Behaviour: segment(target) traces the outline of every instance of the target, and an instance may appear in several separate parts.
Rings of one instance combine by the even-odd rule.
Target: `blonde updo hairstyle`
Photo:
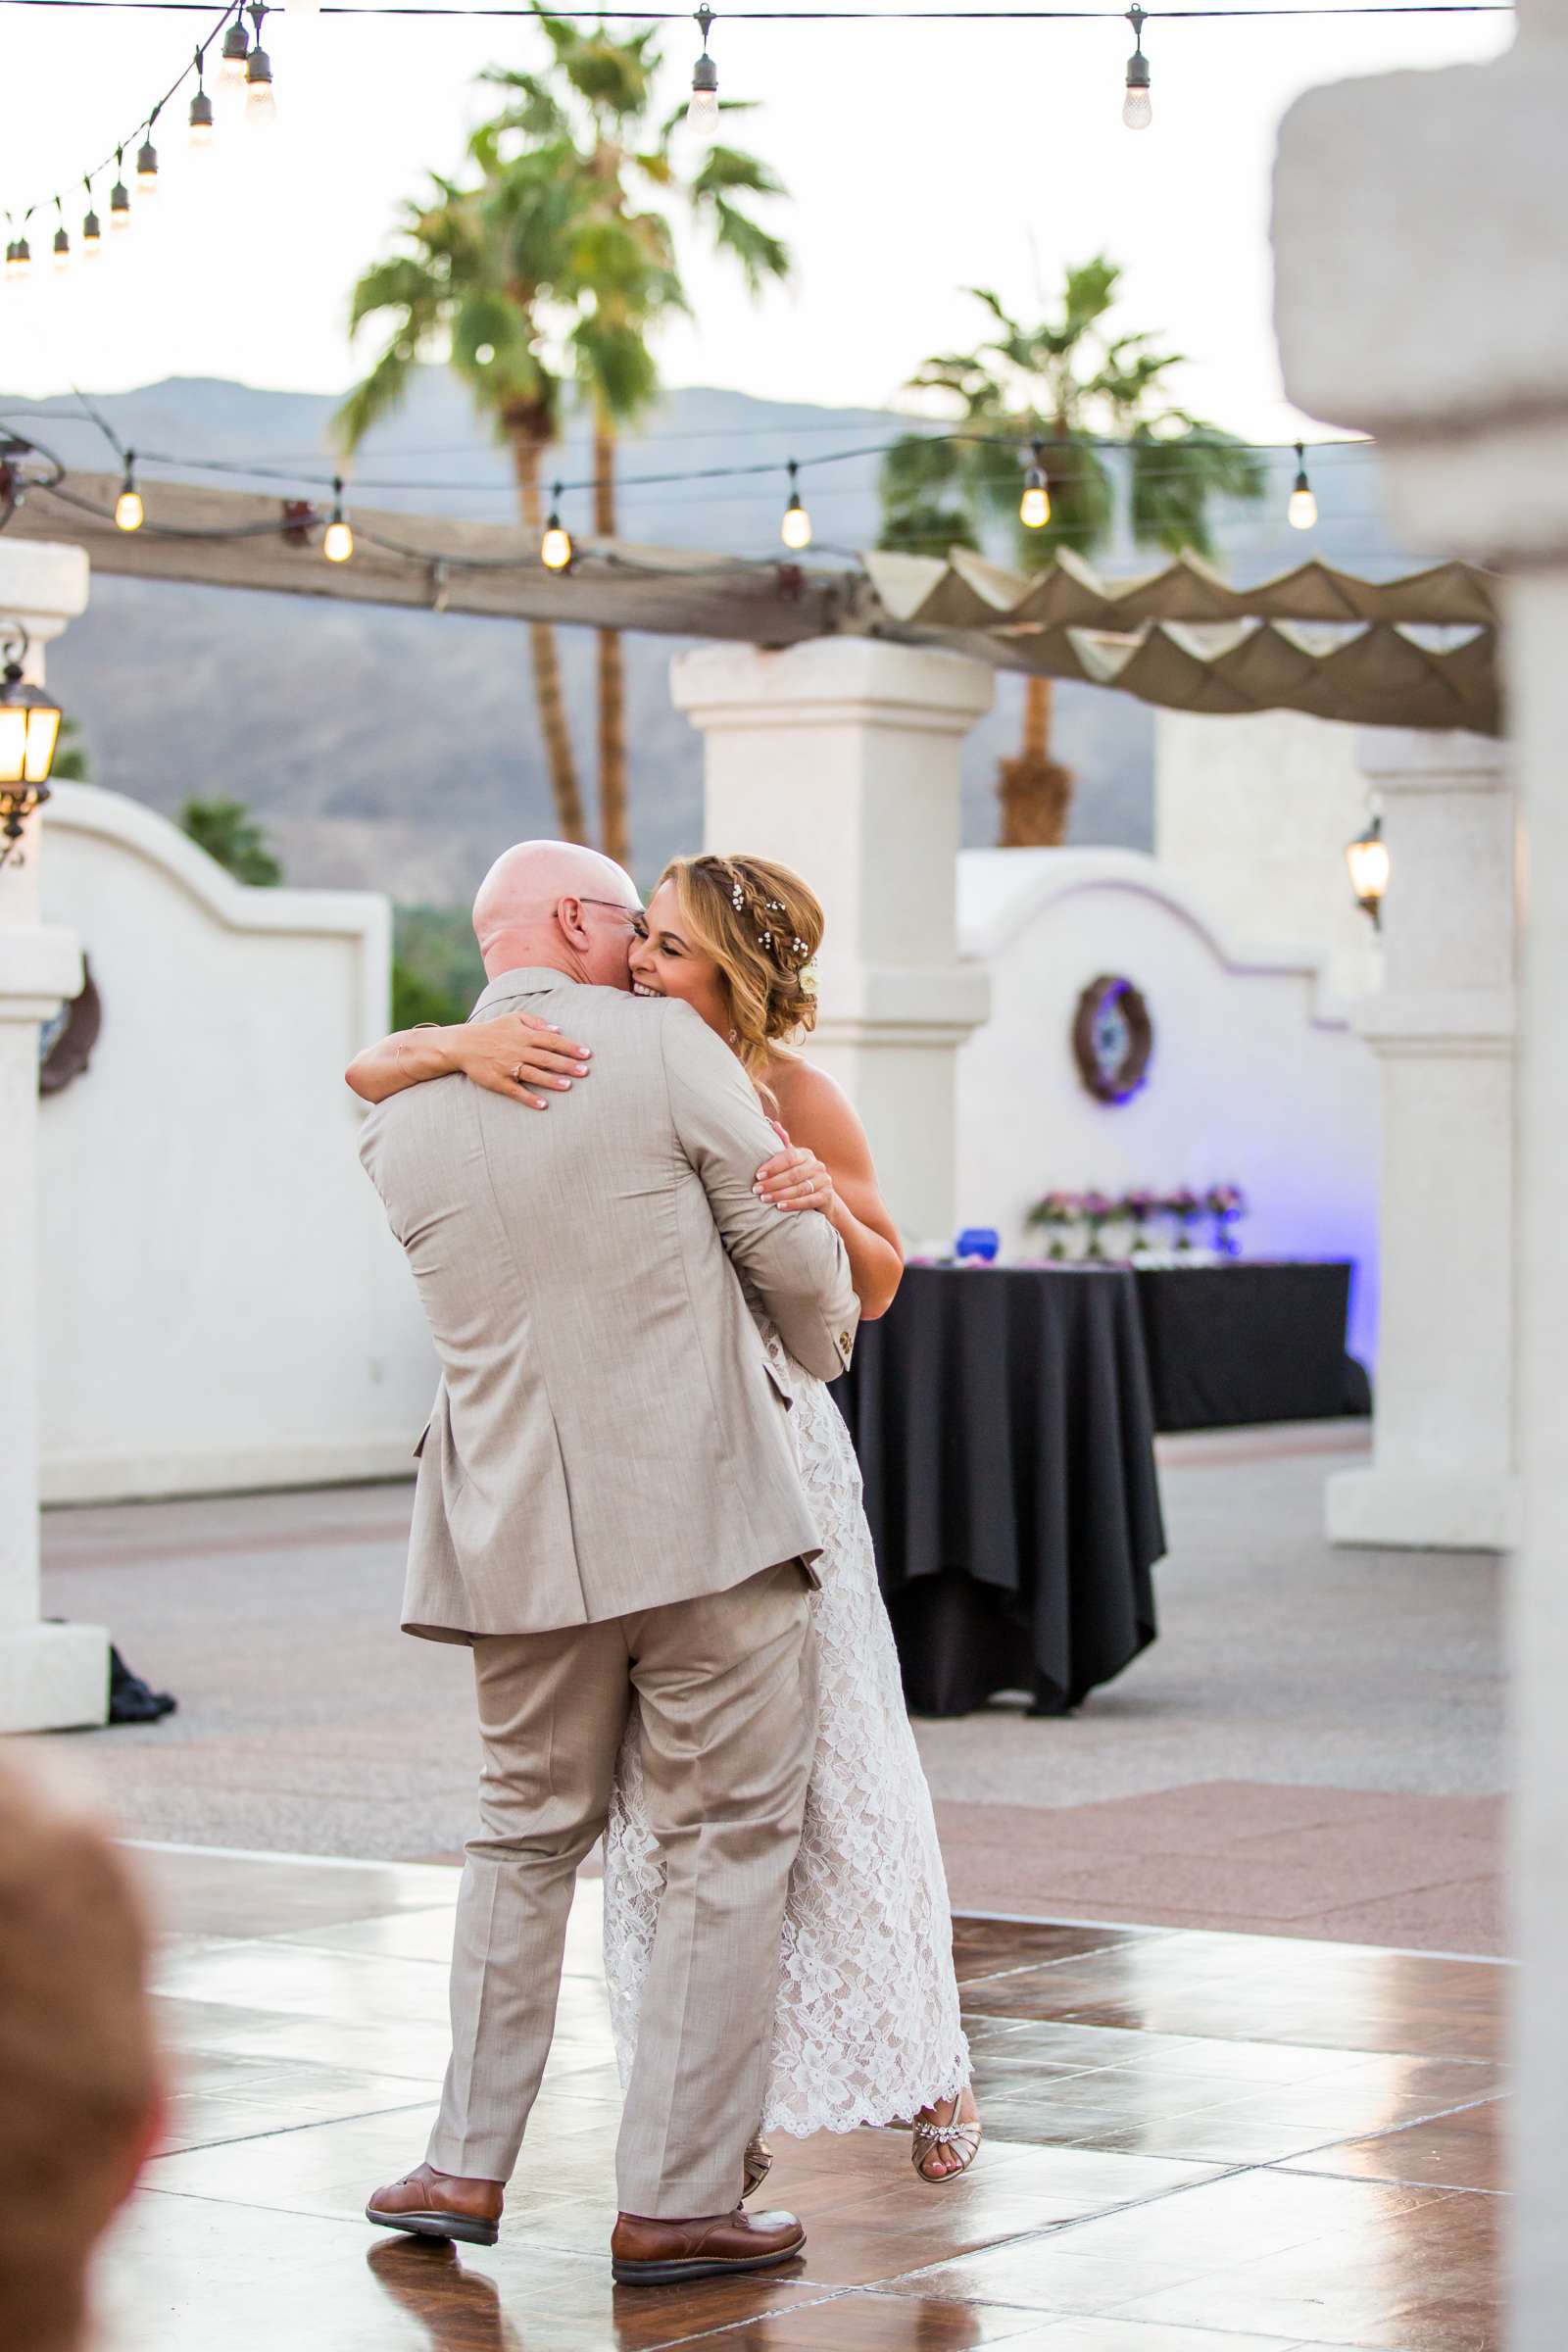
[[[772,1054],[797,1042],[813,1028],[817,1011],[812,964],[824,932],[824,917],[814,894],[794,870],[763,858],[704,856],[671,859],[660,881],[673,883],[683,924],[696,945],[713,960],[733,1025],[735,1051],[754,1082],[760,1083]]]

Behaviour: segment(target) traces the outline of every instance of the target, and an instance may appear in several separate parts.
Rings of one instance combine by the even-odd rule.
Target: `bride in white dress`
[[[915,2119],[915,2168],[932,2182],[956,2176],[973,2160],[980,2137],[953,1962],[951,1914],[929,1792],[905,1707],[898,1657],[879,1585],[855,1450],[827,1386],[794,1361],[765,1321],[762,1337],[795,1396],[792,1431],[822,1545],[812,1615],[818,1655],[819,1723],[803,1838],[785,1913],[769,2083],[760,2128],[798,2135]],[[649,902],[646,938],[631,950],[633,988],[687,1000],[738,1052],[787,1146],[760,1174],[759,1190],[788,1213],[828,1214],[844,1240],[864,1315],[884,1313],[903,1274],[902,1256],[858,1115],[833,1081],[788,1050],[815,1017],[808,969],[823,933],[820,906],[796,874],[761,859],[676,859]],[[627,2079],[662,1893],[662,1868],[644,1803],[636,1714],[622,1750],[606,1844],[605,1958],[617,2058]],[[748,2186],[760,2185],[769,2160],[760,2138],[749,2159]]]
[[[794,1361],[760,1313],[762,1339],[794,1396],[791,1428],[821,1542],[812,1610],[818,1659],[819,1720],[803,1835],[783,1925],[771,2062],[764,2110],[747,2161],[747,2194],[760,2186],[772,2161],[763,2135],[912,2122],[914,2170],[932,2184],[955,2179],[973,2163],[981,2138],[953,1963],[951,1911],[928,1788],[905,1707],[899,1663],[879,1585],[855,1452],[828,1387]],[[631,943],[630,972],[637,993],[681,997],[731,1045],[757,1087],[784,1147],[759,1173],[757,1190],[786,1214],[827,1214],[844,1242],[864,1318],[885,1313],[902,1278],[903,1256],[858,1114],[834,1083],[791,1049],[816,1017],[810,970],[824,928],[819,903],[797,874],[766,860],[701,857],[670,863]],[[579,1049],[526,1015],[508,1020],[403,1032],[359,1057],[356,1084],[368,1100],[454,1071],[542,1111],[544,1095],[590,1074]],[[617,2061],[628,2078],[662,1887],[663,1872],[645,1807],[636,1712],[623,1744],[606,1838],[605,1961]]]

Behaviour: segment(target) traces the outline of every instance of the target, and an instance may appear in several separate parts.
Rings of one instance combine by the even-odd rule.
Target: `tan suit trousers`
[[[648,1807],[667,1874],[616,2156],[620,2210],[657,2219],[726,2213],[741,2197],[745,2146],[760,2121],[769,2059],[782,1921],[789,1877],[799,1847],[815,1728],[814,1665],[805,1571],[793,1560],[720,1592],[560,1632],[479,1637],[472,1642],[483,1751],[479,1835],[468,1842],[458,1907],[451,1983],[453,2052],[427,2160],[448,2174],[504,2180],[511,2177],[550,2049],[575,1872],[606,1825],[616,1759],[634,1696],[639,1706]]]

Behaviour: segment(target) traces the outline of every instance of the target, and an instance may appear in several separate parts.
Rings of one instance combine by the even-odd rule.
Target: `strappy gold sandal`
[[[749,2143],[744,2160],[744,2177],[743,2201],[753,2195],[763,2185],[773,2166],[772,2152],[760,2131]]]
[[[960,2092],[955,2102],[954,2117],[946,2124],[927,2123],[918,2120],[913,2124],[912,2162],[917,2175],[929,2185],[944,2186],[962,2178],[974,2163],[983,2140],[983,2123],[977,2114],[969,2120],[961,2120],[958,2113],[965,2093]],[[927,2160],[937,2148],[953,2149],[961,2160],[950,2170],[935,2174],[926,2171]]]

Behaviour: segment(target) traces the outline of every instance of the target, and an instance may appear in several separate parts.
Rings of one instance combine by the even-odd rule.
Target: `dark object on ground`
[[[1153,1456],[1153,1422],[1136,1285],[1129,1271],[1107,1267],[965,1269],[910,1266],[887,1317],[861,1327],[852,1369],[833,1388],[858,1452],[867,1512],[911,1710],[924,1716],[969,1713],[1000,1690],[1026,1690],[1039,1713],[1065,1713],[1124,1669],[1157,1633],[1151,1568],[1166,1549]]]
[[[175,1711],[178,1703],[171,1693],[153,1691],[146,1682],[129,1670],[118,1649],[112,1645],[110,1653],[110,1693],[109,1720],[111,1724],[151,1722]]]

